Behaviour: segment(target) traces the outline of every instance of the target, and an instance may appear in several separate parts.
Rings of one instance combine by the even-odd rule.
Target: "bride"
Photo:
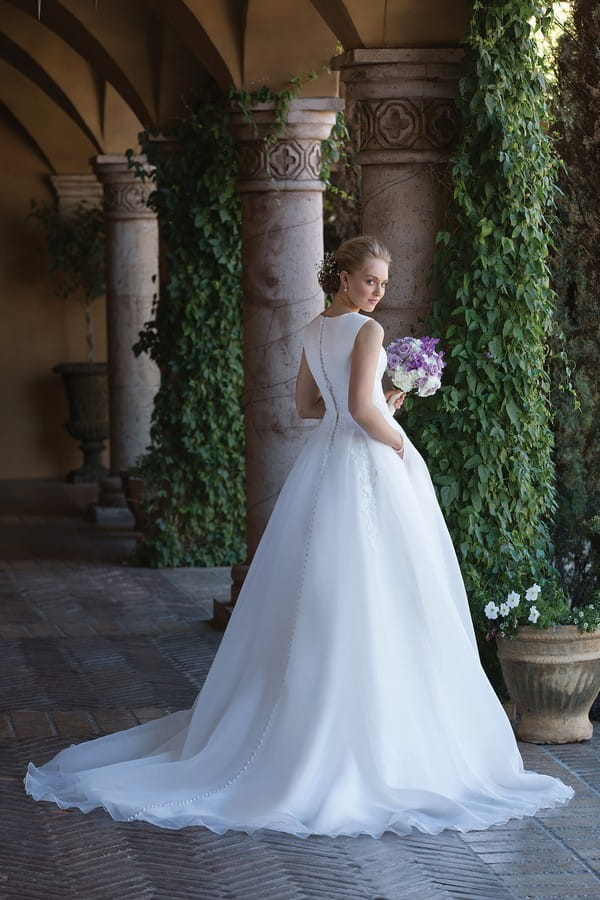
[[[320,419],[283,487],[210,670],[193,707],[131,729],[66,748],[40,768],[30,763],[24,785],[30,796],[87,812],[101,806],[116,820],[143,820],[165,828],[204,826],[214,831],[271,829],[299,835],[407,834],[413,828],[429,833],[480,829],[565,802],[574,792],[557,779],[525,770],[509,722],[481,668],[459,566],[425,463],[387,407],[380,381],[386,365],[382,327],[369,316],[385,294],[390,256],[374,238],[362,237],[345,242],[320,270],[320,285],[334,296],[331,306],[307,326],[295,397],[300,417]],[[390,402],[398,408],[404,396],[395,393]]]

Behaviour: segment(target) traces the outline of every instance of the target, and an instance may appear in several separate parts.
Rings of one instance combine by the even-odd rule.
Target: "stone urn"
[[[66,424],[67,430],[72,437],[80,441],[80,448],[83,454],[83,463],[81,467],[69,473],[67,479],[73,483],[88,482],[96,482],[108,474],[108,469],[101,464],[101,456],[105,449],[105,443],[109,436],[108,387],[107,363],[65,363],[54,366],[52,371],[62,376],[68,400],[69,420]]]
[[[503,674],[511,699],[515,701],[520,720],[517,726],[517,736],[522,740],[535,743],[564,743],[588,740],[592,737],[593,727],[589,717],[589,711],[600,690],[600,631],[582,633],[574,625],[560,625],[547,630],[522,625],[514,636],[497,638],[497,651]]]

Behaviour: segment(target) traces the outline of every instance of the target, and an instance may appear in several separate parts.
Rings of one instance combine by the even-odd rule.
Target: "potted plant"
[[[594,731],[588,712],[600,690],[600,597],[584,607],[570,607],[556,575],[551,573],[539,583],[530,577],[515,578],[498,599],[488,599],[481,607],[480,624],[486,624],[488,631],[486,638],[496,640],[498,657],[506,685],[520,718],[517,725],[517,734],[520,739],[536,743],[563,743],[590,739]]]
[[[64,214],[56,207],[31,201],[30,216],[43,228],[50,272],[57,275],[56,293],[65,298],[76,296],[81,300],[84,312],[86,343],[86,362],[61,363],[53,367],[53,371],[62,376],[67,394],[69,409],[69,420],[66,427],[70,435],[80,441],[84,459],[82,466],[68,475],[68,479],[75,482],[94,482],[106,475],[107,470],[100,461],[109,434],[108,415],[108,387],[106,363],[96,363],[92,310],[92,303],[105,292],[104,218],[100,208],[80,202],[70,214]]]

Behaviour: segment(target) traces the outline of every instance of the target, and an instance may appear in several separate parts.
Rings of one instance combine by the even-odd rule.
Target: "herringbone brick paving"
[[[235,900],[285,900],[361,898],[372,900],[464,898],[600,898],[600,732],[591,743],[558,747],[521,746],[528,767],[557,775],[575,786],[577,796],[568,806],[466,836],[449,832],[433,837],[416,833],[404,838],[389,834],[376,841],[369,838],[298,838],[273,832],[216,834],[198,827],[170,833],[143,823],[117,824],[99,810],[86,815],[32,802],[23,792],[22,780],[27,760],[44,761],[66,744],[135,724],[191,704],[206,675],[220,637],[208,624],[212,598],[228,595],[227,570],[158,572],[125,565],[133,544],[132,534],[104,532],[74,517],[0,516],[0,689],[2,697],[0,724],[0,788],[2,796],[0,855],[0,898],[102,900],[136,898],[231,898]]]

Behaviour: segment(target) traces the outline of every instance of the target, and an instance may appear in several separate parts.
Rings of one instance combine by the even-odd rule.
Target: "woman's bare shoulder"
[[[377,342],[382,343],[384,334],[384,330],[380,323],[373,319],[365,317],[365,320],[362,324],[356,336],[356,341],[367,341],[371,343]]]

